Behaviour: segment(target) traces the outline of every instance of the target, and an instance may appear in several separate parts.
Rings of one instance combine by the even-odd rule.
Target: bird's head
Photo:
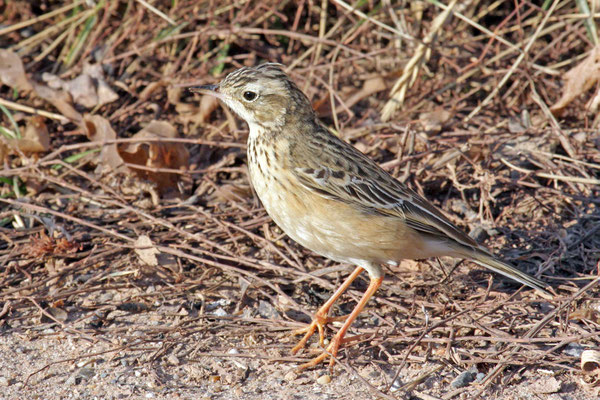
[[[310,101],[282,69],[282,64],[266,63],[255,67],[244,67],[229,74],[218,85],[206,85],[190,88],[191,91],[214,96],[218,98],[248,123],[251,127],[256,126],[267,129],[280,129],[292,118],[300,119],[307,115],[313,116],[313,112]]]

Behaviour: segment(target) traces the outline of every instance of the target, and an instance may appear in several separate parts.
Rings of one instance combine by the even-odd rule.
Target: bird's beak
[[[211,84],[209,85],[203,85],[189,88],[190,91],[195,93],[199,93],[216,97],[220,99],[223,99],[223,94],[218,91],[219,87],[219,85]]]

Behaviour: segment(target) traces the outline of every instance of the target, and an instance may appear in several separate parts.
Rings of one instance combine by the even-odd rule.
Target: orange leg
[[[330,362],[330,368],[332,368],[334,363],[334,359],[337,355],[339,348],[344,341],[344,337],[348,329],[364,308],[368,301],[382,284],[383,277],[376,277],[378,278],[371,277],[369,286],[358,303],[341,328],[332,339],[331,342],[325,351],[320,355],[309,362],[302,365],[297,369],[300,370],[313,367],[324,361],[329,355],[333,356]]]
[[[329,322],[337,320],[337,318],[329,318],[328,316],[330,309],[338,298],[345,292],[350,285],[360,274],[364,269],[358,266],[347,279],[343,283],[330,298],[316,313],[311,323],[307,327],[294,331],[293,335],[306,334],[292,350],[292,354],[296,354],[300,349],[304,348],[310,337],[314,334],[315,330],[318,330],[319,334],[319,342],[322,348],[324,344],[324,325]]]

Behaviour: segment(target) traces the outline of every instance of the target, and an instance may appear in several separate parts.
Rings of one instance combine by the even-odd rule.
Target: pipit
[[[383,282],[382,264],[396,265],[402,260],[446,256],[468,259],[491,270],[545,293],[545,283],[497,259],[454,225],[430,203],[392,176],[355,148],[329,132],[316,116],[307,97],[285,73],[280,64],[267,63],[251,68],[244,67],[229,74],[220,84],[196,87],[190,90],[217,97],[249,124],[247,154],[250,179],[268,214],[289,237],[314,252],[338,262],[354,264],[356,268],[333,295],[316,313],[312,322],[305,328],[294,333],[305,335],[292,350],[294,354],[304,347],[311,336],[318,330],[320,345],[324,344],[324,325],[333,320],[327,316],[333,304],[364,269],[369,273],[370,285],[323,353],[299,368],[315,367],[330,355],[336,356],[348,329]]]

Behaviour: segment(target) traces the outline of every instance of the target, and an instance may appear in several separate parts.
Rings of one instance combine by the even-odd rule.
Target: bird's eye
[[[256,92],[250,91],[246,91],[243,93],[243,97],[246,101],[250,102],[256,100],[256,99],[258,96]]]

